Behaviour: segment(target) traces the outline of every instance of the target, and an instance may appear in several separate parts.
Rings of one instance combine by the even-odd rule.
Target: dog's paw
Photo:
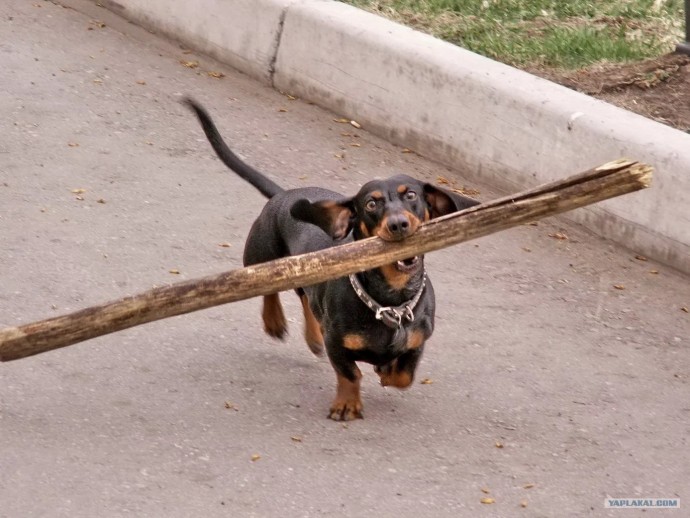
[[[347,400],[336,398],[332,405],[331,405],[328,417],[336,421],[347,421],[364,418],[363,417],[362,409],[363,407],[360,399],[355,399]]]
[[[283,322],[273,320],[273,321],[264,322],[264,329],[267,334],[272,337],[280,340],[284,340],[287,335],[287,324],[284,320]]]
[[[380,378],[380,382],[383,387],[391,386],[397,388],[406,388],[410,386],[413,380],[412,376],[409,372],[397,370],[397,359],[387,364],[380,366],[375,366],[374,369]]]
[[[311,341],[307,339],[307,344],[312,353],[317,356],[320,357],[324,356],[325,351],[325,347],[323,342],[313,341]]]

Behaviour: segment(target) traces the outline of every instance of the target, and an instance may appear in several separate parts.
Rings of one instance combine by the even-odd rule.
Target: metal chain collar
[[[420,299],[425,288],[427,276],[424,269],[422,276],[422,282],[420,288],[413,298],[401,305],[396,307],[387,307],[383,306],[377,302],[365,291],[356,274],[349,275],[350,282],[355,292],[363,303],[367,305],[371,310],[375,312],[375,318],[382,321],[387,326],[394,329],[400,328],[402,325],[403,318],[410,322],[415,320],[413,311]]]

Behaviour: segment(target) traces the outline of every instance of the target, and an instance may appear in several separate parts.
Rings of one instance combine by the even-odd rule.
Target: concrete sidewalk
[[[547,220],[428,255],[428,269],[437,293],[437,327],[418,372],[418,382],[406,392],[381,389],[372,370],[363,366],[365,419],[345,426],[325,419],[336,381],[326,360],[313,358],[301,338],[301,307],[292,293],[283,297],[292,332],[286,343],[274,343],[260,330],[259,301],[251,300],[142,326],[25,360],[0,364],[0,517],[353,516],[443,517],[620,516],[621,511],[604,509],[605,496],[689,498],[690,454],[688,448],[689,380],[690,292],[688,277],[559,220]],[[264,200],[217,161],[192,115],[177,103],[182,95],[193,94],[211,110],[224,136],[241,155],[286,187],[316,184],[352,194],[366,180],[398,171],[435,181],[440,176],[480,191],[484,201],[498,193],[347,124],[334,122],[340,115],[288,97],[200,54],[190,53],[87,3],[86,13],[47,2],[0,2],[0,53],[3,57],[0,90],[0,326],[16,325],[86,307],[160,285],[239,267],[244,239]],[[626,510],[626,517],[650,515]]]
[[[171,3],[165,0],[104,0],[104,4],[118,13],[217,58],[278,89],[316,103],[363,124],[366,129],[442,163],[464,175],[510,192],[561,178],[624,156],[653,165],[657,169],[653,187],[632,198],[616,199],[570,213],[567,217],[614,241],[690,273],[690,135],[488,59],[339,2],[318,0],[205,0]]]

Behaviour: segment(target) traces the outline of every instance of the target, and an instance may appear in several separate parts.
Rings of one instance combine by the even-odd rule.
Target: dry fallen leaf
[[[251,461],[254,462],[260,459],[262,457],[258,454],[253,454],[251,457]]]
[[[531,252],[532,251],[531,248],[527,247],[523,247],[523,250],[527,252]]]
[[[549,237],[560,240],[567,240],[569,239],[567,235],[563,233],[559,232],[554,233],[548,234]]]
[[[349,119],[345,118],[340,118],[336,119],[333,119],[334,122],[339,123],[349,123],[350,121]]]
[[[146,85],[146,81],[142,80],[137,80],[136,83],[140,85]]]
[[[415,152],[408,148],[404,148],[400,151],[405,154],[413,153]]]
[[[176,269],[171,269],[170,268],[169,273],[177,275],[180,274],[180,271]]]
[[[483,493],[488,494],[490,493],[490,490],[487,488],[480,488],[480,489]]]
[[[99,28],[105,28],[106,26],[106,24],[104,22],[96,20],[91,20],[91,24]]]
[[[225,74],[221,72],[213,71],[208,71],[207,74],[210,77],[220,79],[226,76],[225,75]]]
[[[351,137],[352,135],[352,133],[346,132],[341,132],[340,135],[344,137]]]
[[[534,487],[535,487],[536,484],[532,483],[528,483],[522,486],[524,487],[522,488],[526,489],[530,489]]]
[[[197,68],[199,65],[198,61],[194,61],[180,60],[180,63],[184,66],[188,68]]]
[[[87,191],[86,190],[86,189],[81,188],[77,188],[70,191],[74,194],[82,194]]]
[[[97,201],[97,203],[101,204],[105,204],[106,202],[103,198],[99,198]]]
[[[420,383],[426,385],[434,383],[432,382],[434,381],[429,378],[423,378]]]
[[[79,144],[75,142],[69,142],[66,144],[70,147],[79,147]]]
[[[357,143],[350,143],[350,146],[353,147],[361,147],[361,144]]]
[[[225,243],[219,243],[218,247],[219,246],[222,247],[227,248],[232,246],[232,244],[227,242],[223,242]]]
[[[494,499],[490,497],[485,497],[480,500],[480,502],[483,504],[491,504],[495,503],[495,499]]]
[[[690,311],[688,307],[681,307],[680,310],[686,313],[690,313]]]
[[[297,99],[298,98],[294,96],[289,94],[286,94],[287,99],[293,101]]]
[[[648,260],[647,257],[646,257],[642,255],[635,255],[635,259],[636,259],[640,261],[646,261]]]
[[[353,120],[351,120],[349,121],[352,126],[358,129],[361,129],[361,125],[357,122]]]
[[[652,274],[659,274],[659,271],[657,270],[650,270],[649,273]]]
[[[334,158],[335,157],[339,159],[343,159],[344,158],[344,154],[334,154]]]
[[[224,405],[226,409],[230,409],[237,410],[237,409],[233,403],[229,401],[225,401]]]
[[[621,284],[620,284],[613,285],[613,287],[618,290],[624,290],[625,288],[625,286]]]
[[[288,110],[284,108],[280,108],[279,107],[278,112],[280,112],[284,113],[288,111]]]
[[[291,440],[294,442],[302,442],[302,438],[298,436],[291,436]]]
[[[526,508],[528,505],[528,501],[523,499],[523,500],[520,501],[520,505],[522,508]]]
[[[99,78],[97,78],[93,80],[93,83],[98,84],[102,84],[103,82],[103,80]]]
[[[496,441],[495,443],[495,447],[501,449],[504,447],[503,443],[499,442],[501,441]]]

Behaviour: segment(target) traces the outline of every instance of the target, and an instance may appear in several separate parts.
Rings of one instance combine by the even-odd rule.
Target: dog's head
[[[479,204],[476,200],[413,178],[406,175],[398,175],[385,180],[376,180],[366,183],[354,197],[337,201],[331,200],[312,202],[302,198],[291,207],[291,215],[295,218],[318,226],[334,239],[339,240],[344,238],[352,232],[355,240],[375,236],[387,241],[400,241],[414,234],[423,222]],[[410,279],[421,271],[422,261],[419,255],[380,268],[388,287],[398,290],[408,285]]]
[[[355,239],[377,236],[386,241],[399,241],[415,233],[422,222],[477,205],[479,201],[417,180],[406,175],[397,175],[385,180],[376,180],[366,183],[354,197],[336,201],[331,200],[311,202],[304,199],[295,203],[291,210],[292,217],[319,226],[334,239],[343,239],[352,231]]]

